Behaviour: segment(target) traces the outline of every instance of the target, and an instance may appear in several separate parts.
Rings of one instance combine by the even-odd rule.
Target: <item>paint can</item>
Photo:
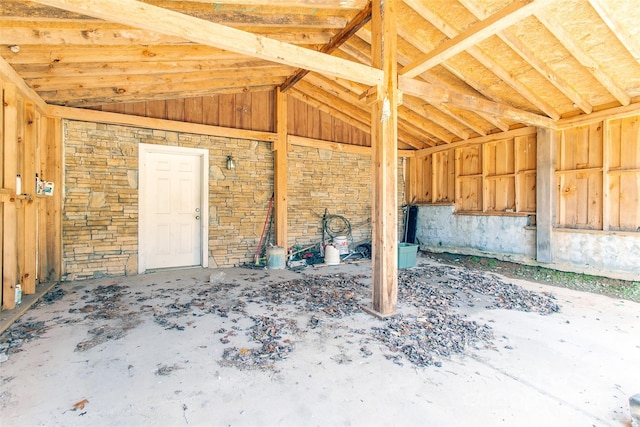
[[[267,265],[268,269],[285,269],[285,251],[283,247],[274,246],[267,248],[266,252],[267,258]]]
[[[334,247],[335,246],[328,245],[326,246],[325,247],[325,253],[324,260],[325,264],[330,265],[336,265],[340,264],[340,255],[339,250]]]
[[[17,284],[15,288],[15,305],[17,305],[21,304],[22,300],[22,291],[21,284]]]
[[[348,241],[346,236],[337,236],[333,238],[333,246],[337,249],[338,249],[340,255],[344,255],[349,254],[349,246]]]

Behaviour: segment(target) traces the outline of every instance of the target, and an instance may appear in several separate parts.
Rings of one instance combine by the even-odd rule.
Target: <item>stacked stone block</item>
[[[64,279],[69,280],[136,274],[138,251],[138,144],[145,143],[209,149],[209,266],[214,267],[230,267],[252,262],[258,245],[274,184],[274,160],[271,143],[75,121],[66,121],[64,130],[65,156],[65,193],[63,203],[63,245]],[[354,241],[369,240],[371,233],[371,159],[368,155],[328,151],[294,146],[289,153],[288,183],[288,231],[290,244],[306,245],[321,242],[322,213],[327,208],[329,213],[345,216],[352,224]],[[231,154],[236,162],[236,169],[226,170],[226,159]],[[399,200],[402,200],[404,184],[399,180]]]

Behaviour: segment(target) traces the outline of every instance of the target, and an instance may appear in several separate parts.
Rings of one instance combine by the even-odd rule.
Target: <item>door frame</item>
[[[201,178],[200,176],[201,186],[200,202],[201,200],[200,243],[201,250],[200,259],[200,265],[204,268],[208,268],[208,225],[209,221],[208,184],[209,176],[208,172],[209,168],[209,151],[205,149],[151,144],[139,143],[138,182],[138,273],[142,274],[146,272],[145,258],[146,258],[146,245],[143,229],[143,221],[146,214],[146,203],[150,195],[145,187],[147,175],[147,158],[149,154],[161,154],[198,156],[200,162]]]

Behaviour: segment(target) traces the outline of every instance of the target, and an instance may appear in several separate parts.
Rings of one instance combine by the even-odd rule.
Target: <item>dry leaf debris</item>
[[[251,270],[243,284],[224,282],[210,283],[202,279],[168,281],[166,287],[155,283],[134,290],[115,281],[86,290],[69,314],[79,317],[56,322],[89,324],[88,337],[76,345],[76,351],[85,351],[112,340],[120,339],[139,324],[148,320],[167,330],[180,332],[196,325],[196,317],[215,316],[215,328],[204,337],[206,346],[221,345],[218,364],[244,369],[276,370],[278,363],[286,359],[295,351],[296,341],[305,335],[313,334],[322,339],[344,339],[340,355],[327,355],[337,364],[351,363],[357,354],[364,359],[379,353],[399,366],[407,362],[417,367],[440,366],[446,358],[463,353],[470,348],[492,347],[493,334],[489,326],[468,319],[461,309],[478,306],[493,309],[509,309],[551,314],[561,309],[553,296],[529,291],[510,283],[506,283],[496,276],[449,266],[422,266],[400,271],[398,285],[399,317],[383,320],[364,327],[372,318],[362,312],[361,304],[370,297],[371,289],[367,275],[328,274],[322,275],[302,274],[295,279],[279,282],[265,282],[269,275]],[[0,352],[17,352],[22,343],[39,336],[48,329],[46,322],[17,322],[0,337]],[[169,375],[174,371],[169,366],[158,368],[157,375]],[[57,292],[53,304],[65,295]]]

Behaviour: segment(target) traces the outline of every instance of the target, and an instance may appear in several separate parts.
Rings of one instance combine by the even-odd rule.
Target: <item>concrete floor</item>
[[[491,346],[470,347],[462,354],[442,359],[442,366],[417,367],[406,361],[401,366],[388,359],[389,349],[368,341],[369,355],[362,355],[362,339],[358,331],[380,326],[385,322],[360,311],[341,318],[323,318],[313,331],[307,327],[312,313],[293,313],[290,307],[248,301],[244,307],[249,316],[295,317],[301,329],[290,338],[296,343],[287,359],[275,363],[272,369],[244,369],[219,363],[226,347],[247,345],[246,316],[233,311],[239,300],[238,294],[221,294],[218,306],[232,308],[227,317],[216,314],[197,316],[192,312],[165,319],[175,323],[158,324],[157,315],[163,309],[182,304],[199,291],[228,282],[248,290],[301,276],[291,271],[232,269],[208,270],[192,269],[61,284],[67,295],[49,304],[37,304],[24,314],[17,325],[42,321],[47,328],[39,337],[24,343],[0,365],[0,406],[2,426],[64,425],[119,426],[201,426],[315,426],[630,426],[628,397],[640,392],[640,304],[517,280],[517,284],[529,290],[554,293],[562,311],[550,315],[498,309],[459,308],[469,319],[491,326],[495,337]],[[304,274],[328,275],[343,272],[370,282],[370,262],[306,269]],[[102,301],[108,310],[96,312],[88,305],[97,286],[123,286],[123,298]],[[419,258],[419,265],[434,265],[433,261]],[[410,313],[410,307],[399,306],[400,314]],[[367,305],[367,292],[358,297]],[[212,274],[215,283],[207,283]]]

